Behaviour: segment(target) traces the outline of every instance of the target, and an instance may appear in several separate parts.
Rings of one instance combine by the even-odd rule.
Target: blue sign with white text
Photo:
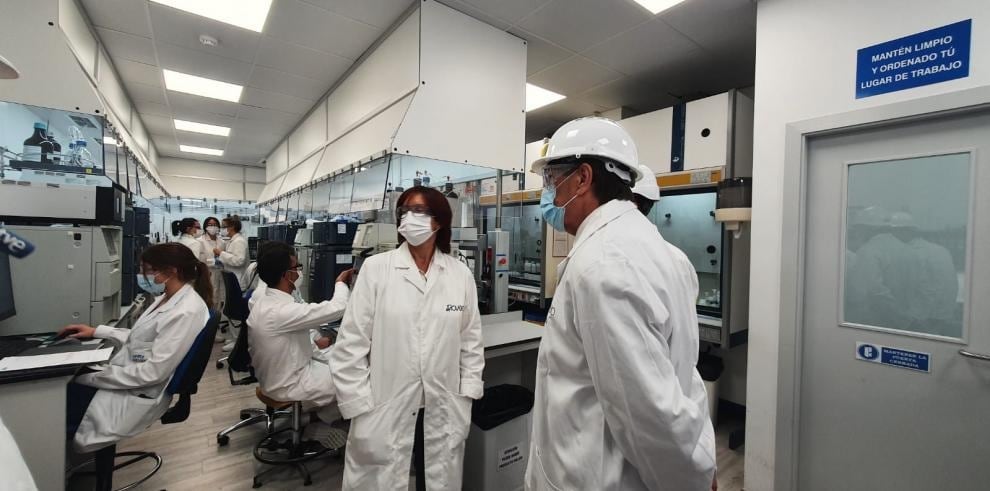
[[[861,49],[857,51],[856,94],[857,99],[963,78],[969,76],[972,19],[962,21]]]
[[[856,358],[859,360],[918,371],[923,372],[930,373],[931,369],[930,365],[931,357],[930,353],[917,352],[884,346],[865,343],[857,343],[856,350]]]

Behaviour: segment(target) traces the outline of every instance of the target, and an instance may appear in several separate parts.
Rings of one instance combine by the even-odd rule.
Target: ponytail
[[[209,267],[204,263],[197,259],[195,267],[196,273],[194,285],[194,288],[204,301],[212,309],[214,305],[213,300],[213,290],[211,280]]]
[[[184,283],[193,283],[194,289],[209,307],[213,309],[213,293],[210,278],[210,271],[208,266],[197,258],[188,247],[178,243],[165,243],[149,247],[141,256],[141,261],[151,266],[157,270],[161,270],[165,268],[174,268],[180,280]]]
[[[194,218],[188,217],[181,220],[171,222],[171,230],[173,236],[179,236],[182,234],[186,233],[189,228],[193,227],[197,224],[197,220]]]
[[[181,222],[178,220],[171,222],[171,232],[173,236],[179,236],[181,231],[180,228]]]

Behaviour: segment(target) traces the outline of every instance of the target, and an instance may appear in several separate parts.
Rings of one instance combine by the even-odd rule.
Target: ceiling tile
[[[94,25],[145,37],[151,37],[151,32],[145,8],[147,2],[130,0],[82,0],[83,7],[91,21]]]
[[[622,74],[596,64],[587,59],[580,56],[574,56],[534,75],[529,77],[528,81],[543,88],[568,96],[572,96],[588,90],[596,86],[621,78]]]
[[[298,0],[279,0],[270,12],[265,33],[272,37],[318,50],[336,54],[351,59],[356,59],[382,34],[382,30],[353,20]]]
[[[609,109],[620,107],[628,107],[640,111],[645,111],[674,105],[679,101],[668,94],[662,89],[631,77],[625,77],[591,90],[578,96],[581,99]]]
[[[463,0],[464,2],[504,21],[514,25],[527,16],[550,2],[552,0]]]
[[[253,61],[258,44],[262,36],[258,33],[214,20],[155,3],[150,3],[149,8],[155,41],[204,52],[213,55],[233,59],[249,63]],[[208,47],[200,43],[199,38],[202,35],[212,36],[218,40],[218,46]]]
[[[614,1],[590,0],[556,0],[520,22],[519,26],[552,42],[576,52],[581,52],[605,40],[652,18],[649,12],[633,2],[624,0]]]
[[[241,103],[246,105],[278,110],[286,112],[295,113],[301,115],[309,110],[315,104],[315,100],[298,98],[288,95],[272,92],[262,90],[251,87],[246,87],[242,96]]]
[[[102,43],[105,47],[113,60],[121,59],[135,61],[146,64],[153,65],[157,64],[154,51],[154,47],[152,39],[104,28],[95,28]]]
[[[175,114],[181,114],[187,111],[200,111],[228,116],[237,116],[240,105],[235,103],[171,91],[168,91],[166,95],[170,106]]]
[[[179,145],[188,145],[225,150],[228,141],[228,137],[181,131],[176,131],[174,136]]]
[[[142,114],[140,117],[149,133],[162,135],[169,134],[173,131],[173,121],[171,117],[148,114]]]
[[[253,106],[241,105],[240,110],[237,115],[238,121],[243,119],[281,126],[287,125],[292,126],[299,122],[300,118],[299,114],[291,113]]]
[[[171,117],[172,113],[170,107],[167,105],[144,101],[136,100],[138,101],[134,101],[134,106],[142,116],[148,114]]]
[[[756,4],[750,0],[694,0],[677,5],[660,15],[660,19],[716,55],[721,49],[731,48],[741,42],[751,42],[755,53],[756,13]]]
[[[567,50],[542,39],[535,35],[519,28],[511,28],[508,32],[526,40],[527,42],[527,75],[531,75],[568,58],[574,54]]]
[[[156,47],[160,63],[162,68],[236,84],[245,85],[250,76],[252,65],[241,61],[174,45],[157,42]]]
[[[184,110],[174,112],[174,118],[183,120],[227,127],[232,128],[236,121],[237,117],[211,113],[201,110]]]
[[[288,73],[256,65],[248,82],[248,86],[272,92],[298,96],[304,98],[315,100],[327,92],[332,83],[293,75]]]
[[[438,0],[438,2],[484,23],[501,30],[506,30],[510,28],[511,24],[461,0]]]
[[[125,85],[130,82],[135,82],[153,86],[162,87],[161,71],[157,66],[126,60],[112,59],[113,63],[117,71]]]
[[[125,88],[133,102],[144,101],[151,102],[163,105],[167,104],[163,89],[159,86],[143,84],[138,82],[126,82]]]
[[[530,142],[538,140],[552,135],[554,131],[564,124],[566,121],[559,121],[555,119],[541,116],[534,114],[527,114],[525,130],[526,136],[525,141]]]
[[[257,64],[292,74],[320,81],[324,91],[352,65],[352,60],[337,55],[290,43],[271,37],[266,37],[261,41],[256,60]]]
[[[593,115],[597,111],[602,111],[609,108],[601,107],[585,101],[569,98],[533,111],[531,113],[550,119],[558,121],[569,121],[576,118]]]
[[[590,59],[610,68],[630,75],[644,72],[654,67],[662,67],[668,64],[690,56],[699,49],[697,44],[658,19],[637,27],[590,49],[582,54]]]
[[[349,18],[384,30],[392,25],[412,4],[417,2],[414,0],[303,0],[309,3]]]

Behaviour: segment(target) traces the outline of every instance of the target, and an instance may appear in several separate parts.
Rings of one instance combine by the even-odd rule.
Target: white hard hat
[[[894,212],[890,218],[890,226],[894,228],[917,228],[917,225],[912,215],[906,212]]]
[[[890,216],[888,212],[881,207],[877,206],[871,206],[862,210],[854,216],[853,225],[859,225],[877,227],[889,226],[890,222]]]
[[[643,175],[638,168],[638,152],[631,136],[617,122],[601,117],[586,117],[570,121],[557,130],[551,138],[545,154],[532,163],[531,171],[540,174],[548,163],[561,158],[589,156],[600,158],[621,165],[612,172],[629,173],[632,182],[638,181]]]
[[[639,165],[639,169],[643,177],[640,179],[632,189],[633,193],[641,196],[653,201],[658,201],[660,198],[660,191],[653,173],[651,169],[644,165]]]

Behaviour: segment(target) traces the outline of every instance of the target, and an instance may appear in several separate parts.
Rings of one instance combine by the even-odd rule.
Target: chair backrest
[[[225,302],[223,312],[228,318],[241,322],[246,321],[249,312],[247,300],[245,299],[236,275],[230,272],[222,272],[225,289]]]
[[[253,375],[252,366],[252,361],[249,349],[249,342],[248,333],[250,326],[246,323],[241,325],[237,338],[233,347],[228,356],[228,365],[229,369],[238,372],[251,372]]]
[[[190,395],[196,393],[198,389],[198,383],[201,379],[209,362],[211,356],[220,316],[214,311],[210,309],[210,316],[206,325],[197,336],[188,352],[178,366],[173,376],[165,390],[169,395],[179,395],[179,401],[162,416],[161,421],[165,424],[183,421],[188,417],[190,408]]]

